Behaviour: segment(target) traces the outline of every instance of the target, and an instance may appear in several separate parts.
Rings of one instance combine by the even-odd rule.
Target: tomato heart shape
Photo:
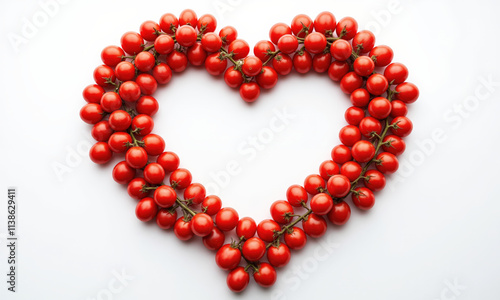
[[[393,173],[399,168],[398,158],[405,150],[404,138],[412,132],[413,124],[407,117],[407,105],[417,100],[420,91],[414,84],[407,82],[408,70],[402,63],[392,63],[393,51],[389,46],[375,46],[375,36],[367,30],[358,31],[357,22],[349,16],[337,21],[333,14],[324,11],[313,20],[305,15],[297,15],[289,26],[281,22],[271,27],[269,40],[257,42],[250,56],[250,45],[237,37],[237,31],[229,25],[216,33],[217,23],[214,17],[208,14],[198,17],[193,10],[184,10],[178,18],[171,14],[164,14],[159,22],[147,21],[140,26],[140,32],[126,32],[121,39],[121,46],[108,46],[100,53],[103,63],[94,70],[95,83],[84,88],[83,97],[87,102],[79,113],[82,121],[93,125],[92,135],[97,142],[90,150],[90,159],[97,164],[106,164],[116,155],[124,154],[124,159],[116,164],[112,173],[115,181],[126,186],[130,196],[138,201],[136,213],[138,219],[145,222],[155,220],[159,227],[166,230],[171,229],[181,241],[199,237],[208,249],[216,252],[216,265],[228,271],[227,284],[232,291],[241,292],[248,286],[251,272],[255,281],[263,287],[272,286],[277,278],[276,269],[289,263],[293,251],[305,247],[308,237],[318,238],[325,234],[328,220],[336,226],[344,225],[352,215],[349,201],[361,210],[369,210],[375,203],[375,196],[386,184],[385,174]],[[341,90],[350,96],[351,104],[344,116],[348,124],[340,130],[339,138],[342,143],[332,148],[331,157],[320,165],[318,173],[307,176],[303,185],[293,184],[286,192],[286,199],[273,202],[270,211],[271,218],[257,223],[250,217],[241,218],[234,208],[223,207],[220,197],[208,195],[202,184],[192,182],[191,171],[180,167],[179,155],[165,149],[165,141],[153,132],[154,124],[153,117],[159,109],[158,101],[152,96],[159,86],[167,84],[175,74],[184,71],[188,64],[205,67],[209,74],[223,77],[229,88],[239,88],[241,98],[248,103],[256,102],[262,89],[272,89],[281,77],[290,73],[294,69],[299,73],[315,72],[325,74],[340,85]],[[234,231],[238,239],[226,244],[226,235]]]

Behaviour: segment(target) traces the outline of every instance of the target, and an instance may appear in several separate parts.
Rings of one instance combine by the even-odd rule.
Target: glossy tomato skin
[[[226,270],[232,270],[237,267],[240,262],[241,258],[241,253],[239,249],[234,248],[229,244],[227,244],[223,246],[217,251],[215,258],[217,264],[221,269]]]
[[[147,222],[151,220],[156,217],[156,216],[158,209],[153,199],[149,197],[145,198],[144,198],[137,204],[136,209],[136,215],[138,219],[144,222]]]
[[[185,241],[190,240],[194,235],[192,229],[191,225],[192,227],[191,221],[187,221],[182,217],[178,219],[174,225],[174,233],[179,240]]]
[[[251,261],[255,262],[260,260],[265,254],[266,250],[266,246],[264,242],[260,238],[256,237],[251,237],[250,239],[246,240],[243,244],[242,249],[242,253],[244,257],[250,261]]]
[[[213,251],[218,250],[222,247],[225,241],[225,235],[221,230],[216,227],[213,227],[212,232],[208,235],[203,237],[203,242],[206,248]]]
[[[271,242],[275,239],[274,238],[275,233],[280,231],[281,229],[280,225],[276,222],[275,221],[270,219],[267,219],[262,221],[258,224],[257,231],[258,236],[264,241],[267,242]]]
[[[249,283],[250,277],[247,271],[245,271],[244,267],[237,267],[229,273],[227,277],[226,282],[229,288],[232,292],[238,293],[243,291],[247,287]]]
[[[344,225],[349,219],[351,214],[351,210],[349,206],[345,201],[341,201],[333,206],[332,210],[328,213],[328,218],[333,224],[338,225]]]
[[[223,231],[229,231],[233,229],[237,226],[239,220],[239,216],[235,209],[228,207],[224,207],[226,208],[223,208],[217,213],[216,218],[216,223],[218,228]]]
[[[248,217],[244,217],[239,220],[236,229],[236,233],[239,238],[244,237],[242,238],[248,239],[247,240],[251,238],[255,235],[257,228],[257,226],[255,222],[252,218]]]
[[[277,276],[276,270],[275,270],[273,266],[267,263],[263,262],[262,264],[261,262],[256,273],[255,271],[253,275],[255,281],[261,286],[266,288],[271,286],[276,282]]]
[[[282,267],[288,264],[291,258],[291,252],[287,245],[281,242],[278,246],[274,246],[274,245],[269,248],[267,252],[267,256],[269,263],[275,267]]]
[[[314,213],[312,213],[304,220],[302,222],[303,229],[305,233],[309,236],[314,238],[318,238],[322,236],[326,233],[327,229],[327,224],[323,217]]]
[[[297,227],[293,227],[291,232],[290,233],[288,232],[284,234],[284,240],[287,245],[290,249],[297,250],[301,249],[306,245],[307,239],[306,235],[302,229]]]

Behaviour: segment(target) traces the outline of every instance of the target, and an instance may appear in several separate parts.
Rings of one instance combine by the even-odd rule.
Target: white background
[[[409,80],[420,87],[421,99],[410,107],[409,117],[414,121],[414,133],[406,139],[408,146],[398,173],[388,177],[387,188],[376,194],[376,206],[366,214],[354,209],[349,223],[341,228],[331,228],[325,237],[296,252],[288,266],[279,271],[276,285],[266,291],[253,282],[238,299],[294,299],[312,297],[343,299],[500,299],[500,198],[498,188],[498,151],[499,71],[498,6],[494,1],[459,2],[455,1],[402,1],[394,6],[390,0],[370,1],[239,1],[235,0],[183,1],[68,1],[57,5],[56,12],[16,49],[8,39],[14,34],[22,36],[22,25],[43,13],[42,1],[2,1],[0,39],[1,80],[0,239],[0,299],[183,299],[208,298],[228,299],[237,297],[226,288],[226,272],[217,269],[213,254],[204,248],[199,239],[186,243],[178,241],[172,232],[163,232],[154,224],[143,224],[134,217],[135,202],[111,178],[112,163],[102,167],[92,164],[87,155],[91,127],[82,122],[77,114],[84,103],[80,91],[92,81],[92,71],[100,62],[100,50],[105,46],[118,43],[123,32],[137,29],[143,20],[157,20],[165,12],[179,13],[190,6],[199,14],[212,13],[218,18],[219,27],[232,24],[250,45],[268,37],[268,30],[276,21],[289,23],[295,14],[305,13],[314,18],[322,10],[332,11],[338,19],[353,15],[361,26],[375,31],[378,44],[389,44],[395,52],[395,60],[405,63],[410,71]],[[219,78],[211,78],[203,69],[190,68],[156,93],[161,108],[155,119],[155,132],[165,137],[167,148],[180,154],[182,166],[191,170],[197,183],[214,182],[210,172],[220,172],[234,159],[241,169],[219,193],[225,206],[235,207],[242,216],[252,216],[258,221],[269,216],[268,207],[272,201],[284,198],[287,186],[302,182],[306,175],[317,172],[318,165],[329,157],[331,148],[338,143],[338,130],[344,125],[343,114],[350,101],[326,76],[311,74],[307,76],[291,75],[284,79],[269,93],[263,93],[256,105],[248,106]],[[18,188],[18,292],[14,295],[6,290],[7,254],[5,243],[6,190],[10,185]],[[284,109],[295,116],[252,160],[238,150],[239,144],[267,129],[275,113]],[[129,276],[124,285],[116,280],[116,274],[124,271]],[[445,138],[430,142],[434,132],[440,132]],[[497,86],[484,86],[488,78]],[[55,172],[64,165],[67,173]]]

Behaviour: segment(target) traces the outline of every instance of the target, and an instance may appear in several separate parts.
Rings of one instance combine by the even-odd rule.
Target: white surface
[[[411,106],[409,115],[415,126],[413,134],[406,139],[408,147],[402,158],[402,171],[389,178],[386,190],[377,194],[376,206],[366,214],[355,209],[347,226],[330,229],[325,237],[294,253],[290,265],[279,271],[277,284],[268,291],[252,283],[240,299],[294,299],[312,297],[342,299],[500,299],[500,293],[500,207],[498,191],[498,112],[500,108],[498,84],[490,92],[482,87],[481,77],[500,82],[499,56],[495,53],[500,44],[494,29],[499,28],[498,2],[479,1],[469,4],[453,1],[406,1],[399,4],[400,11],[384,19],[376,18],[391,7],[390,1],[308,1],[304,4],[287,1],[257,1],[211,0],[182,2],[148,1],[68,1],[16,52],[6,37],[11,33],[20,34],[24,17],[30,20],[43,8],[36,2],[3,1],[1,11],[1,121],[0,194],[5,196],[8,185],[18,187],[19,251],[18,294],[6,292],[5,197],[0,201],[0,249],[1,299],[108,299],[147,299],[152,298],[183,299],[211,298],[226,299],[236,297],[226,288],[225,273],[215,266],[214,254],[205,249],[199,239],[185,244],[177,240],[172,232],[163,232],[153,224],[142,224],[134,216],[135,202],[111,178],[112,164],[100,168],[91,163],[86,153],[78,154],[90,141],[90,128],[79,119],[78,112],[83,103],[80,90],[92,81],[92,71],[100,61],[100,51],[105,45],[118,44],[122,32],[138,29],[141,22],[150,19],[157,20],[165,12],[179,13],[188,6],[199,14],[212,13],[218,18],[219,27],[232,24],[250,45],[268,37],[268,30],[276,21],[289,23],[296,13],[305,13],[314,18],[320,11],[331,10],[338,19],[350,15],[358,20],[361,28],[377,28],[377,44],[388,44],[395,50],[395,60],[405,63],[410,71],[409,81],[416,83],[422,92],[419,101]],[[167,148],[180,154],[182,166],[193,171],[195,181],[205,183],[212,181],[209,172],[223,170],[229,161],[236,160],[242,169],[219,194],[224,204],[258,220],[268,217],[268,207],[273,200],[283,199],[287,186],[302,182],[306,175],[316,172],[321,161],[329,158],[331,148],[338,143],[338,130],[344,125],[343,114],[350,101],[327,77],[310,74],[306,76],[292,75],[281,81],[273,91],[263,94],[255,105],[249,107],[240,100],[238,93],[227,88],[221,78],[211,78],[205,71],[190,68],[157,93],[161,108],[155,119],[155,131],[166,139]],[[275,110],[285,109],[296,116],[252,161],[238,150],[238,145],[268,127]],[[464,116],[453,113],[454,106],[475,95],[477,89],[490,94]],[[447,136],[424,154],[418,146],[440,129]],[[53,168],[57,163],[68,165],[70,171],[58,178]],[[133,278],[121,285],[113,273],[123,270]],[[460,289],[450,288],[455,280]]]

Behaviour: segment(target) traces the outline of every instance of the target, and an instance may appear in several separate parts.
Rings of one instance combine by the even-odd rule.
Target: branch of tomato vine
[[[282,227],[280,231],[276,232],[275,232],[273,241],[266,245],[266,249],[269,249],[271,246],[279,244],[279,240],[283,234],[287,232],[290,229],[301,221],[306,219],[312,212],[312,209],[307,206],[308,205],[303,202],[302,203],[303,207],[307,209],[307,210],[304,214],[300,215],[292,222]]]

